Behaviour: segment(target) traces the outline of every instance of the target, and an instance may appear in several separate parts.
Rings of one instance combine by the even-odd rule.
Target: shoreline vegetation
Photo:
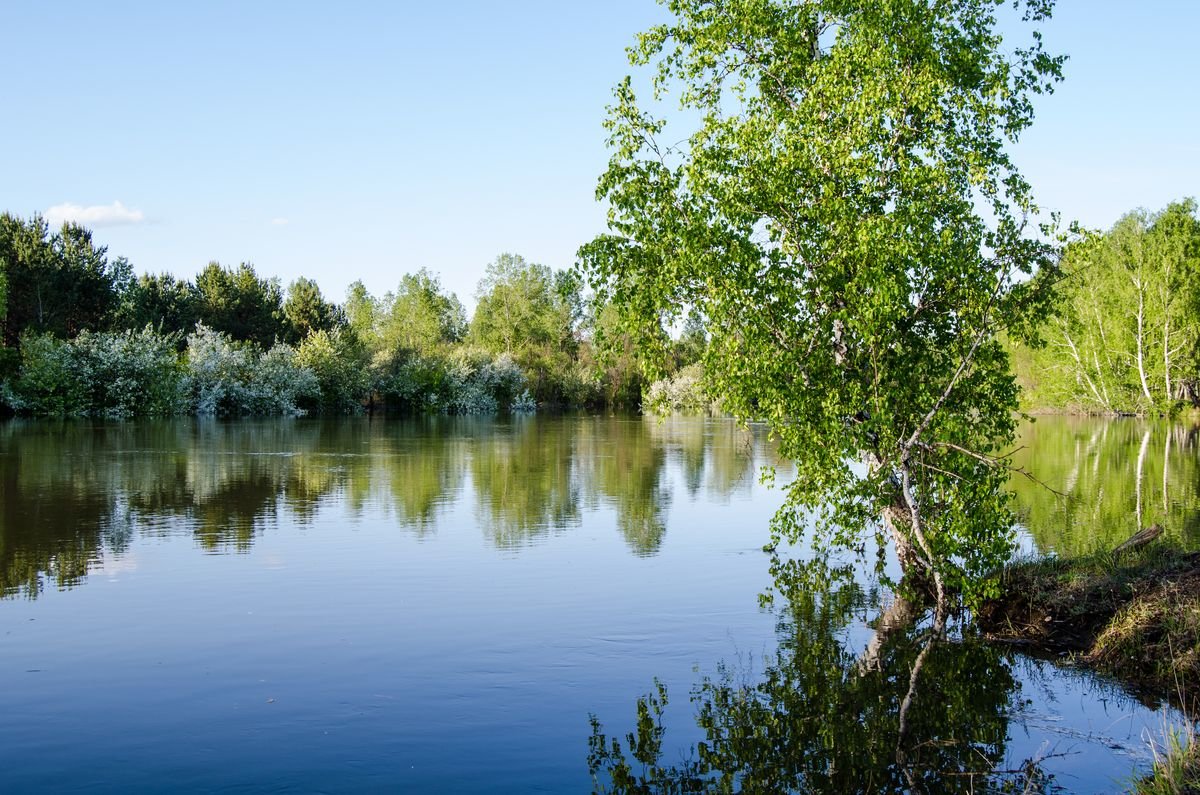
[[[277,279],[262,278],[248,262],[232,268],[211,261],[192,281],[167,274],[134,276],[132,264],[95,244],[90,230],[69,222],[54,232],[39,215],[27,220],[0,213],[0,416],[127,418],[190,415],[231,417],[374,412],[456,414],[526,413],[540,408],[644,408],[661,411],[700,405],[701,361],[708,339],[702,320],[693,313],[673,336],[660,324],[653,354],[634,347],[623,308],[589,292],[576,270],[557,270],[505,253],[489,264],[476,292],[477,308],[469,321],[462,303],[427,269],[401,275],[396,289],[374,297],[357,281],[340,304],[327,299],[313,280],[299,277],[285,289]]]
[[[1146,703],[1174,705],[1194,722],[1200,714],[1200,553],[1153,543],[1072,558],[1049,556],[1016,562],[1002,571],[1000,596],[984,603],[976,615],[977,628],[986,640],[1013,645],[1036,656],[1054,657],[1116,679]],[[1200,745],[1191,722],[1182,729],[1168,732],[1162,747],[1154,746],[1154,771],[1134,784],[1137,793],[1200,793]]]

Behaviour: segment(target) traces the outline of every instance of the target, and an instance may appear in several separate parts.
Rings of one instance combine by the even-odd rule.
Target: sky
[[[315,279],[328,297],[339,300],[357,278],[376,296],[396,287],[402,274],[426,267],[470,307],[486,265],[505,251],[560,269],[573,265],[577,247],[605,229],[605,208],[595,200],[595,184],[608,159],[602,123],[613,86],[630,70],[624,51],[637,32],[669,17],[653,0],[568,0],[424,2],[25,2],[0,0],[0,72],[4,77],[0,117],[0,211],[82,221],[113,256],[126,256],[138,272],[170,272],[189,279],[212,259],[231,266],[244,261],[287,284],[300,275]],[[1060,0],[1045,33],[1048,49],[1069,54],[1065,80],[1052,96],[1038,98],[1036,121],[1013,151],[1043,208],[1093,228],[1106,228],[1126,212],[1200,194],[1200,0]]]

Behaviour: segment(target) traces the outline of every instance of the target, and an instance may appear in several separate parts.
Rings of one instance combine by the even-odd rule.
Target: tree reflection
[[[615,509],[618,529],[633,552],[643,556],[655,554],[661,545],[665,529],[665,512],[670,503],[672,496],[664,481],[663,472],[667,459],[664,445],[649,430],[649,421],[638,418],[598,417],[580,426],[579,443],[582,449],[583,476],[590,501],[610,504]]]
[[[622,740],[607,736],[594,716],[588,763],[598,790],[625,793],[736,792],[755,793],[806,792],[919,792],[1040,791],[1052,784],[1033,762],[1003,772],[1009,717],[1015,708],[1016,683],[1001,651],[981,644],[945,641],[933,627],[888,633],[872,665],[864,665],[862,647],[852,642],[849,627],[872,599],[855,585],[824,592],[793,590],[778,627],[779,648],[759,672],[724,664],[692,689],[696,723],[705,735],[678,764],[665,763],[663,713],[667,695],[664,687],[637,701],[637,727]]]
[[[585,512],[609,508],[615,516],[617,530],[635,555],[656,555],[667,531],[667,511],[678,491],[693,499],[725,499],[754,483],[756,463],[772,460],[761,431],[747,432],[726,421],[569,416],[493,419],[441,417],[378,421],[364,418],[329,421],[290,420],[103,422],[8,422],[0,427],[0,594],[38,595],[47,581],[63,588],[75,586],[106,556],[122,551],[132,537],[190,534],[201,551],[247,552],[267,527],[310,524],[330,508],[357,522],[367,511],[421,537],[433,535],[470,478],[477,506],[475,520],[496,547],[514,551],[581,524]]]
[[[466,446],[473,418],[424,417],[401,423],[378,423],[377,437],[371,449],[371,455],[378,463],[380,473],[386,481],[393,509],[399,522],[422,537],[435,531],[439,512],[460,490],[467,456]]]
[[[1013,463],[1035,476],[1040,483],[1015,475],[1011,483],[1020,517],[1040,550],[1054,550],[1063,555],[1072,556],[1112,548],[1142,528],[1157,523],[1163,525],[1167,537],[1184,548],[1200,547],[1200,459],[1197,455],[1199,428],[1174,423],[1085,418],[1043,417],[1023,428]]]
[[[470,469],[478,500],[480,521],[498,547],[508,549],[520,547],[548,534],[580,523],[580,486],[572,471],[575,454],[573,424],[540,422],[532,417],[518,417],[510,424],[485,426],[473,447]]]

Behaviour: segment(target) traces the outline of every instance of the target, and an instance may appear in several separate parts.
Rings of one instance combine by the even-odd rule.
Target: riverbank
[[[1163,546],[1152,546],[1119,553],[1107,552],[1071,559],[1048,558],[1020,562],[1008,568],[1003,575],[1001,597],[985,604],[978,613],[978,628],[991,640],[1017,644],[1033,652],[1066,656],[1072,661],[1119,680],[1147,701],[1168,701],[1193,716],[1200,714],[1200,553],[1179,551]],[[1155,775],[1138,783],[1138,793],[1200,793],[1200,745],[1193,732],[1186,732],[1156,756]]]

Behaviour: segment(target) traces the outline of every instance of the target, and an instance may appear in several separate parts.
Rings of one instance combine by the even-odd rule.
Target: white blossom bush
[[[451,357],[444,383],[444,397],[441,408],[447,413],[462,414],[494,414],[500,411],[527,412],[536,410],[536,405],[526,386],[526,376],[510,354],[502,354],[493,359],[484,353],[460,350]]]
[[[235,415],[244,414],[250,401],[247,388],[255,358],[249,346],[234,343],[227,335],[198,323],[194,332],[187,337],[185,389],[186,398],[192,412],[201,416]]]
[[[440,404],[445,413],[458,414],[496,414],[501,406],[492,389],[498,375],[492,369],[490,360],[484,355],[470,353],[466,351],[456,351],[448,363],[447,376],[444,382],[444,397]]]
[[[322,390],[316,372],[303,364],[297,350],[285,344],[277,344],[259,357],[246,388],[247,401],[244,413],[259,415],[279,415],[292,416],[302,413],[300,404],[306,401],[319,402]]]
[[[717,407],[706,391],[703,379],[703,368],[698,362],[682,368],[672,376],[653,382],[643,397],[643,411],[656,414],[716,412]]]
[[[138,416],[163,416],[177,413],[181,407],[181,369],[175,349],[175,337],[162,335],[148,327],[138,332],[83,332],[72,341],[59,340],[50,335],[30,335],[21,340],[22,361],[19,378],[9,392],[8,402],[15,410],[36,415],[69,417],[90,416],[123,419]]]
[[[89,381],[89,415],[121,419],[137,416],[165,416],[178,413],[181,407],[182,389],[182,370],[176,350],[176,336],[161,334],[148,325],[143,330],[108,333],[83,332],[69,344],[75,349],[75,360]]]
[[[202,416],[291,415],[300,414],[299,403],[320,394],[316,375],[302,364],[295,350],[289,346],[278,344],[262,355],[253,344],[235,342],[226,335],[198,323],[196,329],[187,339],[186,374],[183,380],[185,402],[193,413]]]

